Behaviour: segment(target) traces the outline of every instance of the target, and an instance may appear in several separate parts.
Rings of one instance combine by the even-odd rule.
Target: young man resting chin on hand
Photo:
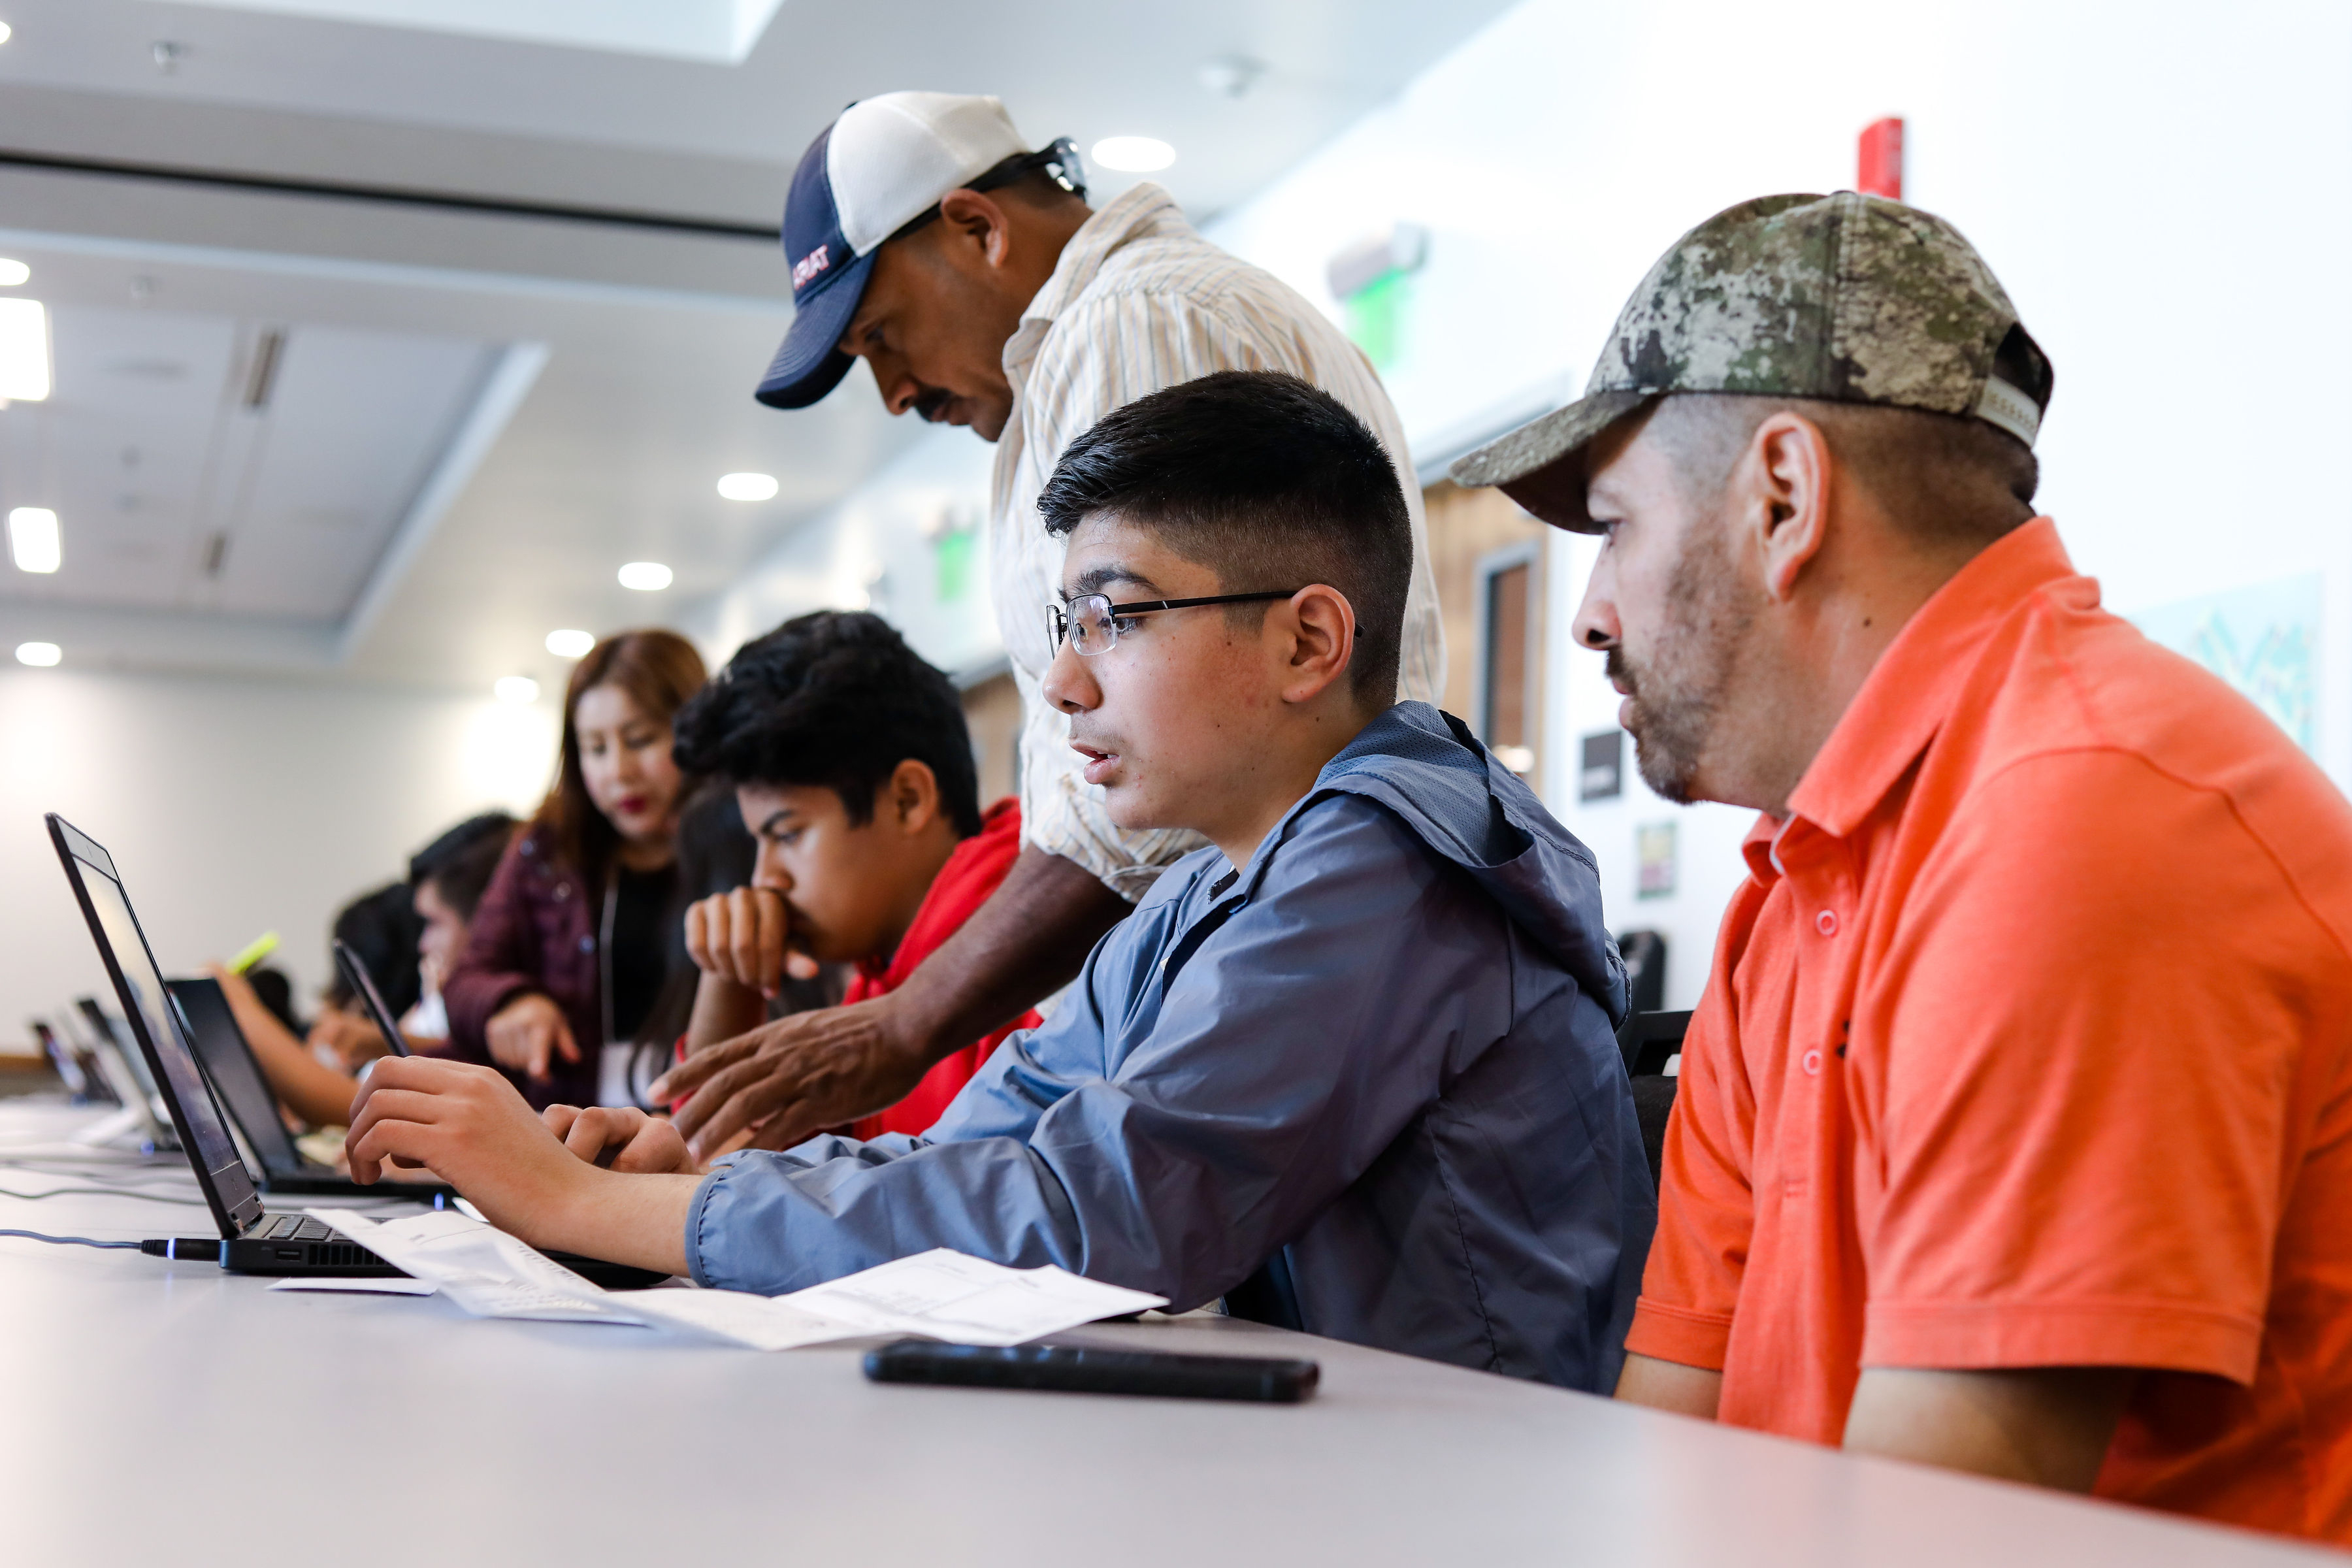
[[[1008,1039],[925,1135],[814,1139],[783,1153],[735,1152],[698,1176],[674,1131],[631,1112],[551,1110],[543,1124],[497,1075],[429,1060],[387,1062],[356,1107],[349,1148],[362,1182],[392,1159],[424,1163],[533,1244],[690,1274],[704,1284],[778,1294],[938,1246],[1024,1268],[1049,1262],[1105,1280],[1353,1342],[1590,1390],[1612,1386],[1655,1209],[1613,1029],[1626,999],[1589,853],[1453,719],[1392,697],[1412,550],[1403,496],[1379,441],[1331,397],[1287,376],[1228,372],[1156,393],[1115,413],[1068,447],[1039,506],[1067,548],[1046,697],[1071,716],[1072,742],[1121,827],[1190,826],[1213,844],[1179,862],[1100,944],[1049,1022]]]
[[[1011,797],[982,810],[971,744],[958,693],[947,676],[923,660],[888,624],[870,613],[826,611],[798,616],[747,645],[678,714],[674,746],[682,767],[729,784],[759,853],[750,885],[703,900],[687,911],[687,947],[702,972],[684,1048],[689,1054],[755,1029],[787,974],[812,979],[822,963],[855,966],[846,1004],[891,994],[996,892],[1020,855],[1021,811]],[[906,1096],[848,1128],[856,1138],[926,1132],[1009,1033],[1038,1024],[1034,1012],[1008,1010],[993,1028],[933,1063]],[[740,1062],[714,1075],[723,1088],[758,1070]],[[716,1121],[702,1127],[702,1139],[719,1145],[736,1128]]]

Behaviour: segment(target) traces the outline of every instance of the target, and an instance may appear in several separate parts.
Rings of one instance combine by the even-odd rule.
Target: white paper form
[[[655,1289],[630,1293],[628,1307],[651,1323],[681,1330],[762,1351],[782,1351],[859,1337],[872,1331],[812,1313],[793,1305],[789,1298],[770,1298],[746,1292],[706,1289]]]
[[[866,1333],[911,1334],[973,1345],[1012,1345],[1091,1321],[1166,1305],[1165,1298],[1088,1279],[1050,1265],[1018,1270],[943,1248],[896,1260],[781,1298],[782,1301],[821,1316],[860,1325]]]
[[[310,1209],[309,1213],[417,1279],[428,1280],[471,1315],[561,1321],[596,1321],[635,1326],[641,1321],[614,1305],[607,1293],[509,1235],[453,1211],[438,1211],[381,1223],[347,1209]]]
[[[1081,1324],[1165,1304],[1164,1298],[1093,1281],[1053,1267],[1018,1270],[940,1248],[776,1299],[730,1290],[683,1289],[611,1294],[503,1232],[451,1210],[379,1224],[347,1210],[318,1209],[309,1212],[417,1278],[429,1280],[472,1315],[671,1328],[760,1350],[782,1350],[859,1337],[913,1335],[980,1345],[1011,1345]]]

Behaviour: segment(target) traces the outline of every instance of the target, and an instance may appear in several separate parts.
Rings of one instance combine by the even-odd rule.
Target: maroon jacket
[[[549,1079],[532,1080],[519,1073],[509,1074],[535,1110],[559,1103],[585,1106],[594,1103],[604,1029],[601,980],[595,931],[600,904],[579,873],[556,861],[551,834],[535,826],[507,849],[470,922],[467,943],[442,985],[450,1027],[450,1055],[461,1059],[491,1064],[485,1030],[491,1016],[515,997],[532,991],[546,994],[562,1008],[582,1057],[576,1064],[553,1057]]]

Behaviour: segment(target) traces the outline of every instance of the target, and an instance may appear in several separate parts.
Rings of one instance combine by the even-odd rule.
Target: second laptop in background
[[[300,1151],[279,1112],[277,1100],[218,983],[208,977],[168,981],[167,985],[187,1025],[194,1052],[215,1092],[264,1172],[263,1191],[273,1195],[413,1196],[424,1202],[450,1193],[441,1184],[389,1183],[364,1188],[334,1168],[309,1159]]]

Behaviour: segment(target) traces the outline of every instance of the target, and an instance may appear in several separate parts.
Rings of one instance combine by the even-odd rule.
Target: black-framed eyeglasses
[[[1117,642],[1118,620],[1129,616],[1191,607],[1291,599],[1300,590],[1286,590],[1114,604],[1107,594],[1079,595],[1065,602],[1049,602],[1046,608],[1050,647],[1057,652],[1066,638],[1083,657],[1104,654]]]
[[[1008,185],[1034,172],[1045,171],[1061,188],[1084,201],[1087,189],[1083,163],[1070,137],[1059,138],[1044,150],[1008,157],[957,188],[985,192]],[[936,203],[893,231],[887,240],[898,240],[920,229],[941,215]]]

